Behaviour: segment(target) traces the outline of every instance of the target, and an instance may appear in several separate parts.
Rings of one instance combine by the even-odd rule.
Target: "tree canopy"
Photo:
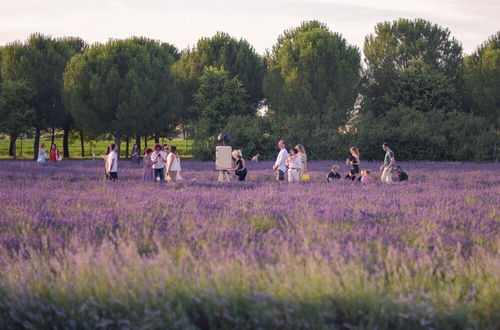
[[[67,102],[77,126],[93,133],[100,133],[111,132],[118,141],[121,136],[161,132],[176,124],[175,118],[180,101],[176,90],[174,78],[171,72],[171,67],[175,60],[176,54],[175,48],[170,45],[143,38],[132,38],[124,40],[112,40],[103,45],[96,45],[73,57],[69,63],[64,76],[64,88],[67,98]]]
[[[459,42],[450,37],[450,31],[436,24],[420,19],[411,20],[407,19],[401,19],[391,22],[383,22],[376,25],[374,34],[370,34],[365,38],[364,51],[366,67],[365,76],[365,87],[363,91],[364,101],[363,110],[379,115],[387,112],[395,102],[387,97],[386,92],[394,88],[394,84],[398,79],[398,74],[412,67],[417,60],[425,64],[428,75],[432,72],[442,74],[450,80],[454,86],[460,85],[461,76],[462,48]],[[455,99],[459,96],[454,94]]]

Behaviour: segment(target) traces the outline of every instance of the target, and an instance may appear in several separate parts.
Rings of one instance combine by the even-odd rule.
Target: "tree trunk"
[[[84,142],[84,130],[82,130],[84,129],[80,130],[80,134],[81,150],[81,157],[83,158],[85,157]]]
[[[9,152],[9,156],[13,156],[15,160],[15,148],[17,140],[17,135],[11,135],[10,137]]]
[[[54,144],[55,140],[55,127],[52,127],[52,132],[51,145]]]
[[[41,130],[40,128],[36,128],[35,132],[34,145],[34,155],[33,159],[36,161],[38,157],[38,153],[40,141]]]
[[[145,148],[147,148],[148,136],[146,135],[144,136],[145,142]]]
[[[140,159],[141,151],[140,153],[141,147],[141,138],[139,134],[137,134],[136,137],[137,152],[139,156]]]
[[[116,147],[115,150],[117,153],[118,158],[120,158],[120,140],[121,136],[120,134],[116,134],[115,137],[115,143]]]
[[[160,141],[160,137],[158,133],[155,133],[154,138],[155,145],[156,143],[157,145]]]
[[[70,129],[68,128],[63,128],[63,157],[65,158],[69,158],[69,135]]]
[[[129,138],[127,135],[126,139],[126,143],[125,158],[128,159],[129,157]]]

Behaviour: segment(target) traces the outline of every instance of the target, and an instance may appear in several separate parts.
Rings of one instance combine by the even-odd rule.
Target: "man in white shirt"
[[[286,164],[287,159],[289,155],[286,149],[285,141],[284,140],[280,140],[278,144],[280,151],[275,162],[273,166],[273,170],[276,171],[276,180],[281,182],[285,180]]]
[[[106,160],[106,173],[111,181],[116,181],[118,178],[117,172],[118,164],[117,166],[118,160],[118,156],[116,148],[116,144],[111,144],[110,148],[110,152],[107,157]]]
[[[164,170],[166,162],[166,154],[163,150],[162,152],[162,147],[159,143],[155,145],[155,150],[151,155],[152,166],[154,173],[154,179],[160,182],[164,182]]]

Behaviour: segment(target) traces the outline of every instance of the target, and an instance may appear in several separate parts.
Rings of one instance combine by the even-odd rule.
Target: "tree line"
[[[80,38],[56,38],[36,33],[23,42],[16,41],[0,47],[0,132],[10,137],[10,154],[15,157],[16,139],[22,134],[33,134],[35,160],[42,133],[63,132],[63,155],[69,157],[68,140],[72,131],[92,138],[112,134],[116,143],[133,141],[141,148],[141,137],[155,139],[181,133],[193,140],[193,156],[199,159],[212,159],[217,133],[225,130],[233,136],[233,145],[244,147],[246,155],[258,153],[264,158],[273,156],[276,141],[283,138],[292,143],[303,143],[312,158],[344,158],[349,145],[357,145],[366,160],[378,157],[380,143],[389,140],[402,160],[497,160],[500,132],[500,30],[469,55],[464,54],[460,42],[451,37],[449,29],[424,20],[400,19],[377,24],[373,33],[366,36],[362,52],[343,37],[319,21],[309,21],[283,32],[274,46],[262,56],[244,39],[237,40],[222,31],[209,38],[201,38],[194,47],[180,51],[173,45],[139,36],[89,45]]]

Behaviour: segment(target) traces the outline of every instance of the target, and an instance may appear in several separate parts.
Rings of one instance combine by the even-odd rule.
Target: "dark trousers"
[[[158,176],[160,178],[160,182],[163,182],[164,180],[164,168],[160,168],[162,169],[154,169],[154,181],[155,179],[156,181]]]
[[[235,171],[235,173],[238,177],[238,180],[241,181],[245,181],[245,179],[247,174],[247,170],[245,167],[245,169],[237,171]]]

